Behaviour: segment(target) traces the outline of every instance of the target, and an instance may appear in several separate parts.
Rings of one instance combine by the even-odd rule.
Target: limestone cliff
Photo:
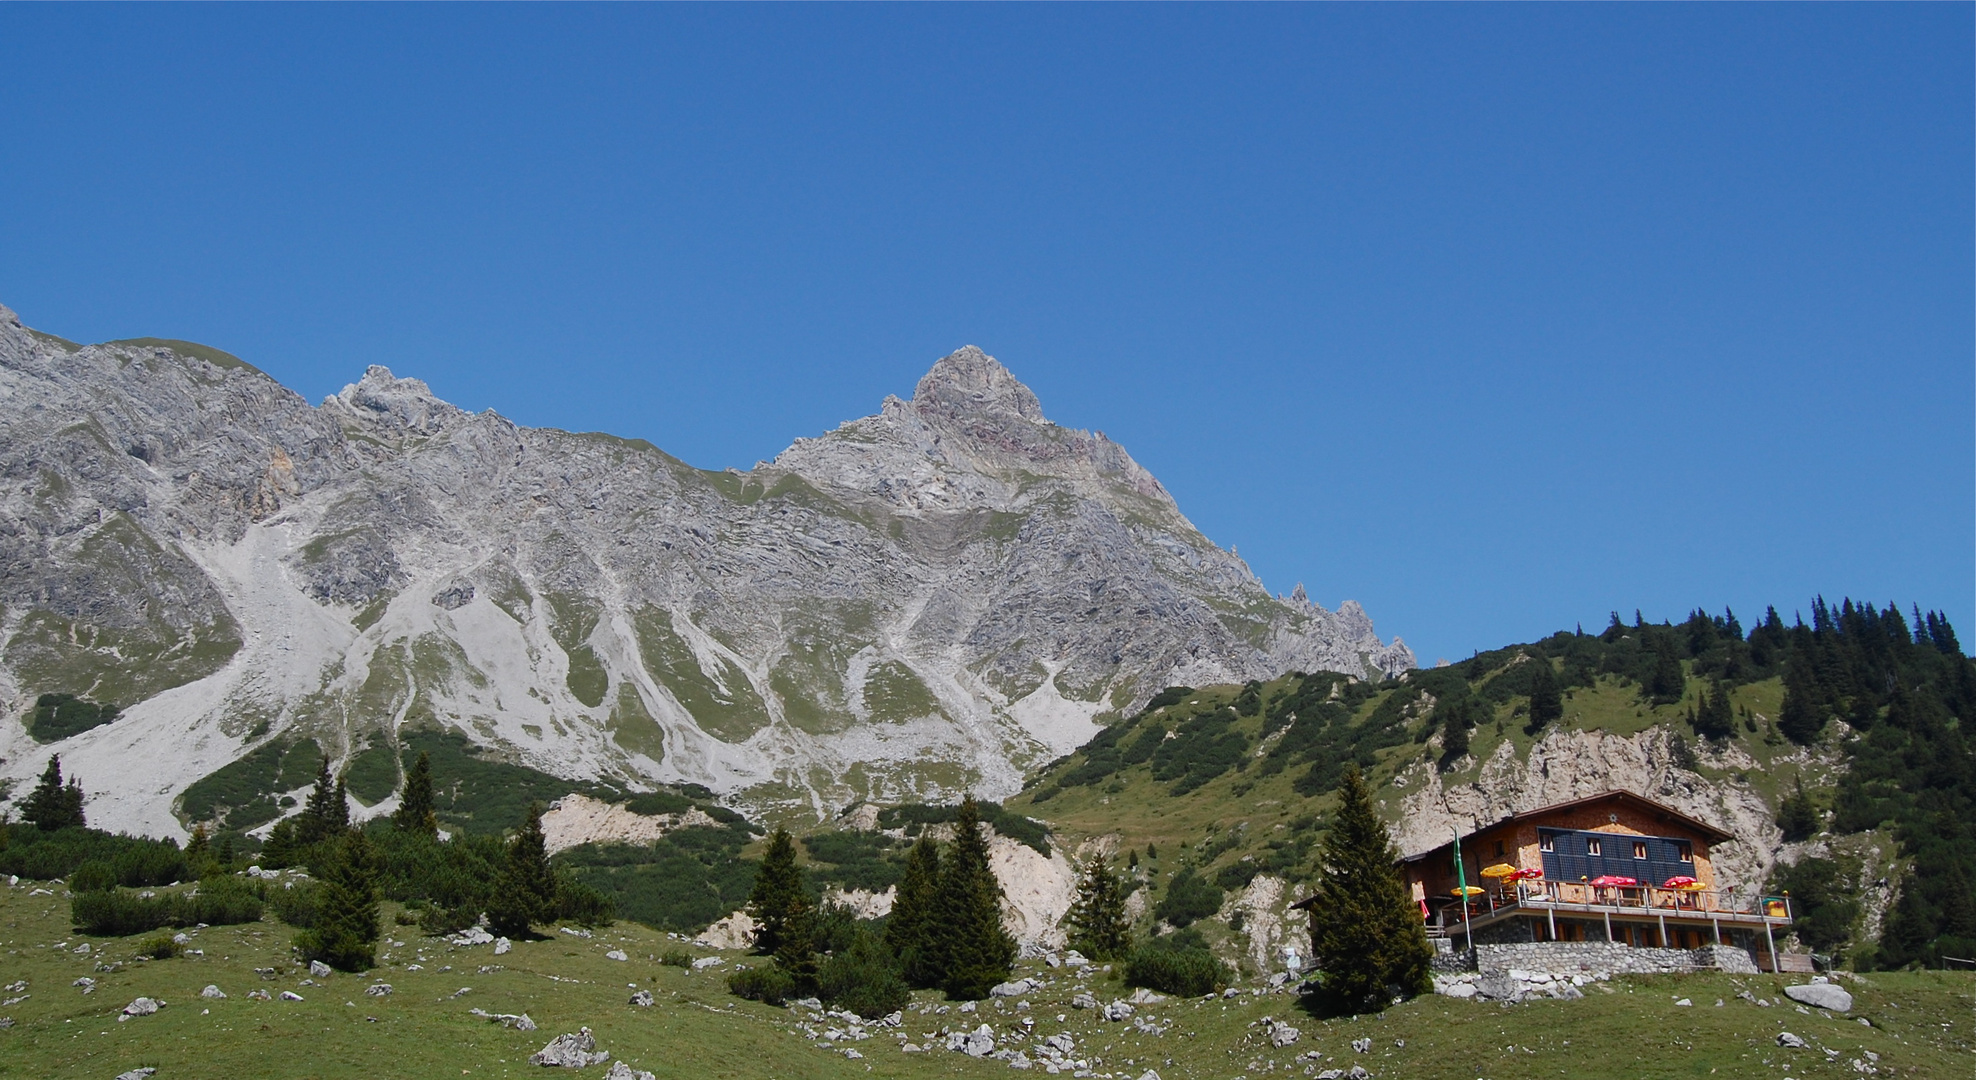
[[[506,759],[575,779],[698,782],[754,808],[820,816],[859,797],[885,802],[1013,793],[1027,768],[1083,744],[1108,712],[1132,708],[1165,685],[1268,678],[1290,668],[1394,673],[1414,665],[1403,643],[1380,641],[1362,609],[1271,598],[1241,560],[1200,535],[1157,481],[1104,435],[1058,427],[1008,369],[971,346],[937,362],[913,392],[746,472],[696,470],[641,441],[520,426],[492,413],[468,414],[379,366],[315,407],[241,360],[202,346],[151,340],[81,346],[29,330],[0,312],[0,783],[33,776],[53,751],[91,788],[91,821],[113,828],[183,835],[175,801],[188,785],[267,743],[313,737],[340,763],[412,726],[457,730]],[[117,721],[44,746],[19,721],[44,692],[74,693],[123,707]]]

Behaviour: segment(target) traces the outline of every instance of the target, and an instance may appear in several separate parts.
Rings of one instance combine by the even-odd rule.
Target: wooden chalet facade
[[[1432,933],[1481,944],[1562,941],[1606,941],[1642,947],[1693,949],[1706,945],[1737,945],[1747,950],[1762,969],[1777,970],[1776,936],[1790,924],[1788,897],[1763,897],[1752,889],[1725,888],[1716,878],[1710,847],[1734,838],[1725,831],[1631,792],[1614,791],[1512,815],[1459,838],[1461,872],[1455,869],[1456,840],[1402,860],[1400,869]],[[1461,882],[1476,892],[1461,896]]]

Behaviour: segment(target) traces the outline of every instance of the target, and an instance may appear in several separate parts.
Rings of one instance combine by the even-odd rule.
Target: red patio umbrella
[[[1597,887],[1631,887],[1640,885],[1636,878],[1614,875],[1603,875],[1591,880],[1590,885]]]
[[[1544,872],[1538,868],[1524,868],[1511,875],[1510,880],[1541,880],[1544,876]]]
[[[1691,876],[1683,875],[1679,875],[1668,878],[1662,886],[1669,889],[1693,889],[1700,885],[1697,879]]]

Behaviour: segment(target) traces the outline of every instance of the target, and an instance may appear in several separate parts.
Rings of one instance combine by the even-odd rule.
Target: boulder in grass
[[[634,1070],[622,1061],[618,1061],[613,1063],[610,1069],[604,1075],[603,1080],[657,1080],[652,1072],[641,1070]]]
[[[560,1035],[553,1039],[540,1051],[528,1058],[531,1065],[547,1067],[583,1068],[608,1061],[611,1055],[605,1051],[598,1050],[592,1030],[586,1026],[577,1033]]]
[[[614,949],[609,951],[605,954],[607,959],[623,962],[628,960],[628,956],[622,949]]]
[[[494,940],[494,955],[503,955],[509,952],[512,948],[512,943],[507,937],[501,937]]]
[[[364,990],[364,996],[381,997],[388,996],[394,992],[392,985],[384,982],[379,982],[371,985]]]
[[[157,1072],[156,1067],[141,1067],[118,1074],[115,1080],[147,1080]]]
[[[1806,1048],[1808,1044],[1803,1038],[1793,1033],[1786,1031],[1779,1034],[1776,1039],[1778,1046],[1786,1048]]]
[[[1030,992],[1037,987],[1033,980],[1025,978],[1002,983],[991,988],[990,993],[993,997],[1002,998],[1019,997]]]
[[[138,997],[124,1007],[120,1014],[121,1018],[148,1016],[156,1013],[165,1003],[159,1000],[147,997]]]
[[[629,998],[629,1004],[640,1007],[651,1007],[654,1003],[654,998],[650,990],[638,990]]]
[[[319,960],[312,960],[309,965],[309,971],[311,976],[317,978],[324,978],[329,977],[332,973],[332,969],[326,964]]]
[[[209,984],[201,990],[200,996],[207,999],[222,1000],[228,997],[216,984]]]
[[[1810,984],[1784,987],[1784,993],[1790,998],[1801,1003],[1838,1012],[1846,1012],[1852,1008],[1853,1000],[1849,993],[1833,983],[1812,983]]]

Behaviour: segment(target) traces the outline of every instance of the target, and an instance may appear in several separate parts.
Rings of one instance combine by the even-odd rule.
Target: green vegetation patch
[[[976,805],[981,821],[990,825],[997,834],[1021,843],[1046,856],[1050,854],[1051,831],[1048,825],[1008,810],[998,802],[978,801]],[[903,828],[908,836],[917,836],[929,824],[950,824],[956,820],[959,806],[933,806],[921,804],[905,804],[880,810],[877,824],[886,829]]]
[[[866,708],[871,717],[882,722],[902,722],[939,714],[941,710],[937,699],[925,682],[907,666],[897,661],[885,661],[873,666],[867,675],[863,689]]]
[[[769,724],[769,713],[744,672],[724,657],[717,658],[718,678],[708,675],[686,641],[673,628],[669,614],[656,608],[645,608],[634,617],[633,624],[647,671],[662,684],[705,732],[729,743],[740,743]]]
[[[221,821],[229,831],[246,831],[272,820],[282,812],[274,797],[308,784],[316,775],[322,759],[321,749],[313,739],[293,743],[269,742],[190,785],[180,799],[180,812],[189,822]]]
[[[693,933],[737,909],[747,900],[759,863],[740,855],[755,834],[743,823],[679,829],[648,845],[586,844],[558,854],[553,862],[576,880],[612,900],[620,917],[662,930]]]
[[[397,788],[399,781],[396,750],[388,745],[379,744],[371,747],[356,755],[345,768],[344,776],[349,792],[367,805],[376,804],[392,794]]]
[[[896,884],[903,872],[903,853],[906,843],[879,833],[848,831],[815,833],[802,839],[802,844],[810,860],[809,877],[820,885],[836,885],[845,890],[861,890],[877,893]]]
[[[44,693],[38,697],[27,726],[30,733],[38,742],[47,743],[58,741],[119,719],[120,712],[115,705],[98,703],[66,693]]]
[[[609,690],[610,678],[604,665],[591,646],[586,641],[567,651],[568,669],[565,682],[572,694],[587,707],[594,708],[602,704]]]

